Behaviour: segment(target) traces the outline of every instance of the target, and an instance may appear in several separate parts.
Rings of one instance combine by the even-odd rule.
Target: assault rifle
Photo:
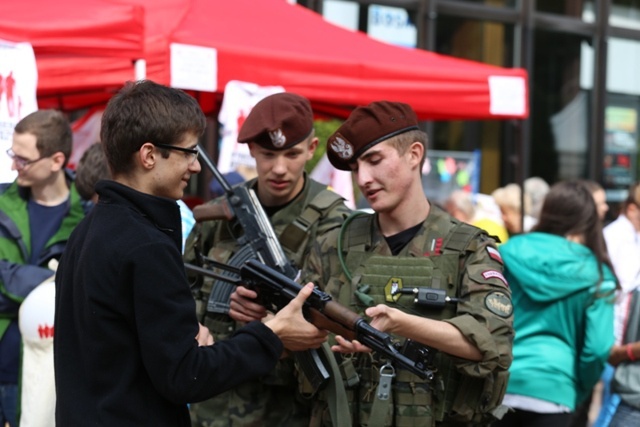
[[[432,380],[433,372],[429,369],[430,349],[409,340],[402,347],[392,339],[390,335],[371,326],[359,315],[332,299],[330,295],[316,288],[305,302],[303,309],[304,316],[318,328],[327,330],[351,340],[356,339],[376,352],[422,378]],[[217,268],[233,273],[234,277],[222,275],[211,269],[186,263],[185,267],[189,270],[237,285],[245,285],[257,292],[261,303],[269,310],[277,312],[295,298],[302,286],[284,275],[262,264],[255,259],[249,259],[239,268],[220,263],[204,256],[202,261],[210,267]],[[414,360],[406,356],[403,351],[410,348]]]
[[[248,260],[256,260],[273,269],[287,279],[295,279],[299,272],[287,258],[280,244],[268,218],[253,189],[240,185],[232,188],[210,159],[203,147],[197,146],[201,162],[210,170],[225,192],[226,200],[220,203],[200,205],[193,209],[194,217],[197,222],[216,219],[235,220],[242,227],[243,235],[237,240],[240,248],[229,260],[230,267],[238,267]],[[310,350],[303,352],[294,352],[293,356],[313,386],[319,388],[329,379],[330,375],[318,351]],[[207,312],[228,315],[230,298],[235,282],[229,278],[227,274],[218,275],[206,274],[218,280],[213,283],[207,306]],[[196,262],[201,265],[205,258],[198,252],[196,243]],[[221,269],[229,273],[225,263]]]

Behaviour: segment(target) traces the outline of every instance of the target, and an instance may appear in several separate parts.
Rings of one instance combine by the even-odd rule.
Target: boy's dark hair
[[[66,158],[63,167],[66,166],[73,147],[72,132],[70,125],[66,117],[59,111],[50,109],[36,111],[26,116],[17,123],[13,132],[20,134],[30,133],[36,136],[36,147],[41,157],[48,157],[58,152],[62,152]]]
[[[96,143],[89,147],[83,154],[76,168],[76,175],[75,182],[77,190],[81,197],[90,201],[95,193],[95,186],[98,181],[104,179],[109,179],[111,176],[103,147],[101,143]]]
[[[146,142],[171,145],[179,143],[186,135],[191,134],[200,137],[204,132],[206,125],[205,117],[196,100],[181,90],[161,85],[148,80],[128,83],[110,100],[102,117],[101,132],[101,139],[112,174],[128,174],[133,168],[133,154]]]

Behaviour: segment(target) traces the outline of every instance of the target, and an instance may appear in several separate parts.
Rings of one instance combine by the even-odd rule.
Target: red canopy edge
[[[232,2],[199,0],[191,0],[191,8],[177,26],[170,38],[170,42],[215,48],[217,52],[218,73],[217,88],[220,93],[230,80],[248,81],[262,85],[282,85],[286,90],[306,96],[316,105],[326,105],[328,110],[340,111],[381,99],[400,101],[410,104],[422,119],[460,119],[525,118],[528,114],[527,72],[523,69],[509,69],[420,50],[394,46],[374,40],[362,33],[349,31],[329,23],[316,13],[298,5],[292,5],[282,0],[236,0]],[[516,112],[503,114],[499,96],[510,98],[510,91],[500,94],[496,88],[490,89],[489,80],[494,76],[520,81],[520,88],[513,93],[514,100],[520,102],[521,108]],[[166,74],[150,75],[150,79],[156,77],[164,83],[170,83]]]

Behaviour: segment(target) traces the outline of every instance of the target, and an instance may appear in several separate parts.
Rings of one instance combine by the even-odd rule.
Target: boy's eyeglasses
[[[32,164],[33,164],[43,159],[47,158],[52,156],[43,156],[37,159],[33,160],[29,160],[19,156],[15,154],[15,152],[10,148],[6,150],[6,153],[15,164],[16,165],[16,169],[21,170]]]
[[[192,148],[188,148],[171,145],[165,144],[161,144],[153,143],[154,146],[165,149],[180,151],[188,154],[188,159],[190,165],[194,163],[198,157],[199,153],[197,149]]]

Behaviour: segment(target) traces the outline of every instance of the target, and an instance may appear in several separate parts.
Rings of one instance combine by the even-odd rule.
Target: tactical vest
[[[350,292],[340,292],[340,302],[353,308],[362,314],[367,307],[383,303],[411,314],[438,320],[456,317],[456,304],[452,303],[436,306],[423,306],[414,304],[413,296],[396,293],[399,289],[426,288],[437,290],[454,300],[458,297],[460,279],[467,253],[476,251],[482,230],[456,220],[452,220],[450,229],[433,255],[422,257],[383,256],[367,252],[372,244],[371,240],[374,216],[357,213],[344,222],[340,238],[340,252],[345,256],[343,266],[346,275],[351,281]],[[356,418],[356,425],[431,426],[446,419],[449,425],[472,423],[478,425],[490,418],[487,414],[489,402],[484,401],[488,395],[499,395],[499,400],[491,399],[494,407],[500,402],[507,382],[498,386],[501,390],[494,392],[494,378],[486,379],[465,377],[456,370],[451,356],[433,350],[435,354],[431,367],[437,374],[430,382],[401,369],[395,369],[390,400],[382,405],[383,411],[379,409],[381,405],[376,399],[377,389],[382,378],[388,381],[385,374],[384,361],[370,355],[358,356],[351,361],[359,377],[358,386],[348,387],[355,382],[352,378],[344,378],[350,399],[352,413]]]

